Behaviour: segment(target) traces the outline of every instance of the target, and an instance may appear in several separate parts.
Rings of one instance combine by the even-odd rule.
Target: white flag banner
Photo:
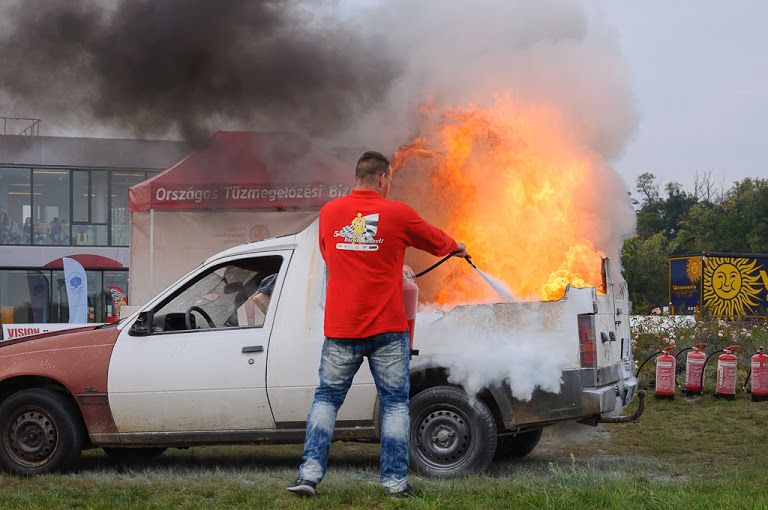
[[[88,310],[87,295],[88,297],[86,273],[82,265],[74,259],[63,257],[64,276],[66,284],[66,288],[69,307],[69,324],[83,324],[87,323]]]

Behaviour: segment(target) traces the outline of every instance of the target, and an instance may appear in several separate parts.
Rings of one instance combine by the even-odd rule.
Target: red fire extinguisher
[[[675,381],[676,359],[671,353],[675,347],[671,346],[662,350],[662,352],[656,359],[655,399],[673,399],[675,394]]]
[[[735,399],[736,387],[736,380],[737,358],[734,352],[740,347],[737,345],[732,345],[724,348],[724,353],[718,357],[716,386],[715,393],[715,397],[731,400]]]
[[[701,395],[703,390],[702,383],[702,374],[706,358],[706,354],[701,350],[706,348],[708,344],[695,344],[687,355],[686,362],[685,383],[684,388],[687,395]]]
[[[768,400],[768,355],[765,354],[763,345],[751,359],[751,380],[752,402],[758,402]]]
[[[409,266],[403,266],[403,295],[407,322],[409,333],[409,338],[411,354],[419,354],[414,349],[414,336],[415,322],[417,311],[419,289],[414,280],[414,274]]]

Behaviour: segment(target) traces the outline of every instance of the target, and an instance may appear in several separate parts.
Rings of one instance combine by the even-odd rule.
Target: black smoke
[[[101,123],[131,130],[136,135],[162,135],[175,132],[194,141],[205,137],[217,126],[231,122],[262,129],[293,129],[321,136],[353,125],[357,116],[381,102],[400,71],[398,64],[379,49],[384,46],[364,35],[366,27],[344,25],[334,17],[320,15],[321,10],[294,1],[244,0],[123,0],[112,2],[77,0],[20,0],[0,8],[4,26],[0,34],[0,91],[38,116],[91,118]]]

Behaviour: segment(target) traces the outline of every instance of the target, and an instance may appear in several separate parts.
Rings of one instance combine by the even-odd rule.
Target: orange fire
[[[413,204],[430,221],[441,226],[456,239],[466,243],[473,260],[480,269],[502,281],[522,300],[556,300],[563,296],[566,286],[602,286],[601,253],[589,239],[596,239],[596,225],[587,201],[600,199],[595,169],[602,161],[572,134],[557,111],[547,106],[518,106],[512,99],[498,97],[492,107],[471,106],[440,109],[433,106],[424,110],[425,122],[417,138],[410,144],[399,149],[392,164],[395,171],[393,194]],[[468,264],[443,264],[439,284],[427,289],[427,299],[443,305],[484,301],[495,294],[472,273]]]

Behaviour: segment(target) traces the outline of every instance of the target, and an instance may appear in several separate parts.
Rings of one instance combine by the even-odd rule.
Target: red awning
[[[110,258],[93,254],[76,254],[74,255],[68,255],[67,257],[75,260],[81,264],[84,269],[124,269],[124,266],[119,262]],[[55,269],[63,269],[63,258],[58,258],[49,262],[43,266],[44,268]]]
[[[154,209],[222,209],[306,207],[318,207],[338,196],[346,194],[354,182],[354,165],[330,150],[313,145],[307,138],[289,133],[221,132],[215,134],[207,144],[168,169],[129,189],[129,210],[133,212]]]

